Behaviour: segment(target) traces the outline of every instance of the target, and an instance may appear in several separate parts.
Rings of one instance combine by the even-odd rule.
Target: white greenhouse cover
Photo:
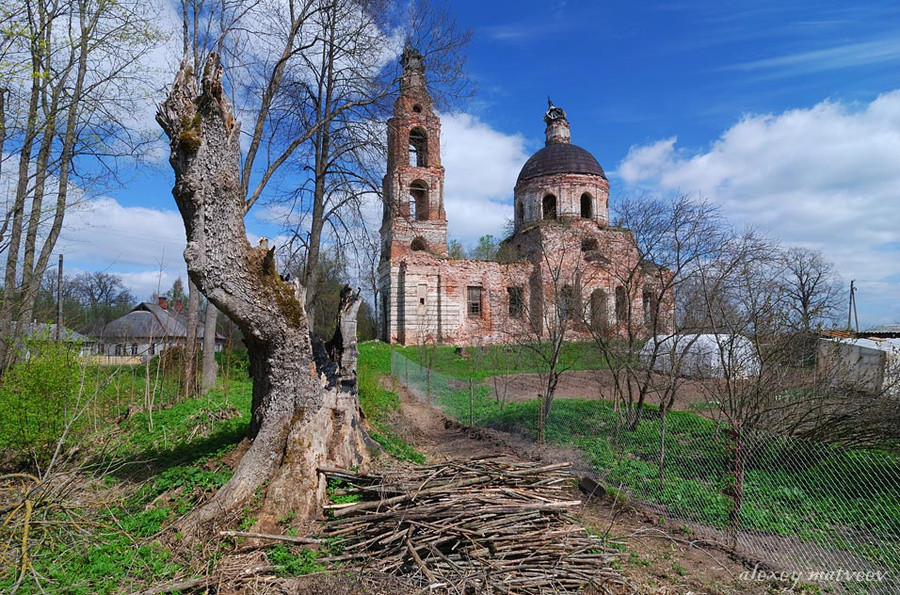
[[[652,366],[655,371],[666,373],[674,370],[677,375],[701,378],[722,377],[728,375],[734,377],[746,377],[759,374],[760,368],[760,360],[753,343],[745,336],[728,334],[678,334],[674,335],[658,335],[648,340],[639,354],[642,362],[649,366],[655,352],[656,356]]]

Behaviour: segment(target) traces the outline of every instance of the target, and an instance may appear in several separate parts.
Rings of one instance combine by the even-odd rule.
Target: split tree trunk
[[[222,90],[222,69],[217,54],[210,54],[204,69],[200,91],[190,66],[183,63],[167,99],[159,107],[157,119],[172,144],[170,160],[176,179],[173,194],[185,225],[187,244],[184,254],[189,276],[210,302],[240,326],[247,343],[253,387],[252,412],[248,436],[251,445],[240,461],[231,480],[219,490],[210,502],[192,512],[179,527],[189,541],[207,533],[247,503],[256,490],[266,490],[262,516],[276,517],[292,511],[305,518],[319,514],[326,484],[316,471],[319,466],[354,466],[363,463],[368,449],[355,391],[330,384],[314,364],[307,316],[302,303],[303,288],[282,282],[275,269],[272,254],[264,246],[250,247],[244,227],[245,203],[238,170],[240,128]]]

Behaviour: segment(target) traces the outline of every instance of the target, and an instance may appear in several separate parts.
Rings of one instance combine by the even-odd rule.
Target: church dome
[[[517,178],[517,184],[526,180],[540,176],[566,173],[595,175],[607,179],[602,168],[594,156],[586,150],[573,144],[563,142],[561,143],[549,144],[535,153],[524,165]]]

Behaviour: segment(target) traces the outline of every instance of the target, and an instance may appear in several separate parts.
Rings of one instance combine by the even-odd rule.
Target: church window
[[[581,251],[583,252],[594,251],[598,249],[598,241],[594,238],[583,238],[581,244]]]
[[[428,189],[426,183],[420,180],[416,180],[410,186],[410,218],[414,220],[428,220]]]
[[[553,220],[557,219],[557,202],[556,197],[552,194],[547,194],[542,201],[542,212],[544,220]]]
[[[409,138],[409,165],[417,167],[427,167],[427,133],[421,128],[415,128],[410,131]]]
[[[615,292],[615,308],[617,321],[621,322],[626,320],[627,316],[627,307],[626,292],[624,286],[617,286]]]
[[[561,290],[560,295],[560,299],[559,310],[560,320],[577,320],[578,316],[578,311],[576,295],[574,288],[570,285],[564,285]]]
[[[518,286],[507,287],[509,306],[509,318],[521,318],[524,311],[524,292],[522,287]]]
[[[420,104],[415,104],[412,108],[415,113],[420,113],[422,112],[422,108]]]
[[[420,237],[417,237],[412,241],[410,246],[412,251],[427,251],[428,247],[427,243],[424,238]]]
[[[608,327],[608,309],[606,292],[602,289],[595,289],[591,295],[591,325],[594,331],[603,334],[607,333]]]
[[[593,199],[589,193],[585,193],[581,195],[580,203],[581,217],[587,219],[593,218]]]
[[[483,309],[482,306],[482,300],[483,288],[480,286],[467,286],[467,313],[469,318],[481,318]]]
[[[516,218],[517,222],[521,224],[524,219],[524,206],[521,200],[517,202],[516,209]]]
[[[652,292],[646,291],[643,294],[644,321],[647,329],[652,331],[656,326],[656,316],[658,311],[659,303],[657,297]]]

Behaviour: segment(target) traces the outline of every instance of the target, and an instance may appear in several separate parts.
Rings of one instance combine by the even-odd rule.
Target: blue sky
[[[593,152],[611,179],[611,199],[645,191],[669,195],[683,192],[703,196],[720,205],[735,226],[751,225],[786,245],[798,245],[821,250],[836,265],[847,285],[857,279],[860,327],[900,321],[900,13],[897,2],[790,2],[617,2],[587,1],[537,2],[532,0],[481,2],[455,0],[450,4],[461,24],[474,32],[467,66],[479,90],[461,113],[443,115],[442,153],[446,172],[446,203],[451,235],[471,244],[483,233],[501,234],[504,221],[511,216],[512,189],[520,166],[544,142],[542,117],[548,95],[569,114],[573,142]],[[170,195],[171,173],[165,160],[141,170],[127,187],[117,190],[73,218],[65,249],[71,256],[71,268],[120,272],[141,298],[159,286],[164,292],[182,271],[183,230]],[[252,233],[272,233],[252,214],[247,224]]]

